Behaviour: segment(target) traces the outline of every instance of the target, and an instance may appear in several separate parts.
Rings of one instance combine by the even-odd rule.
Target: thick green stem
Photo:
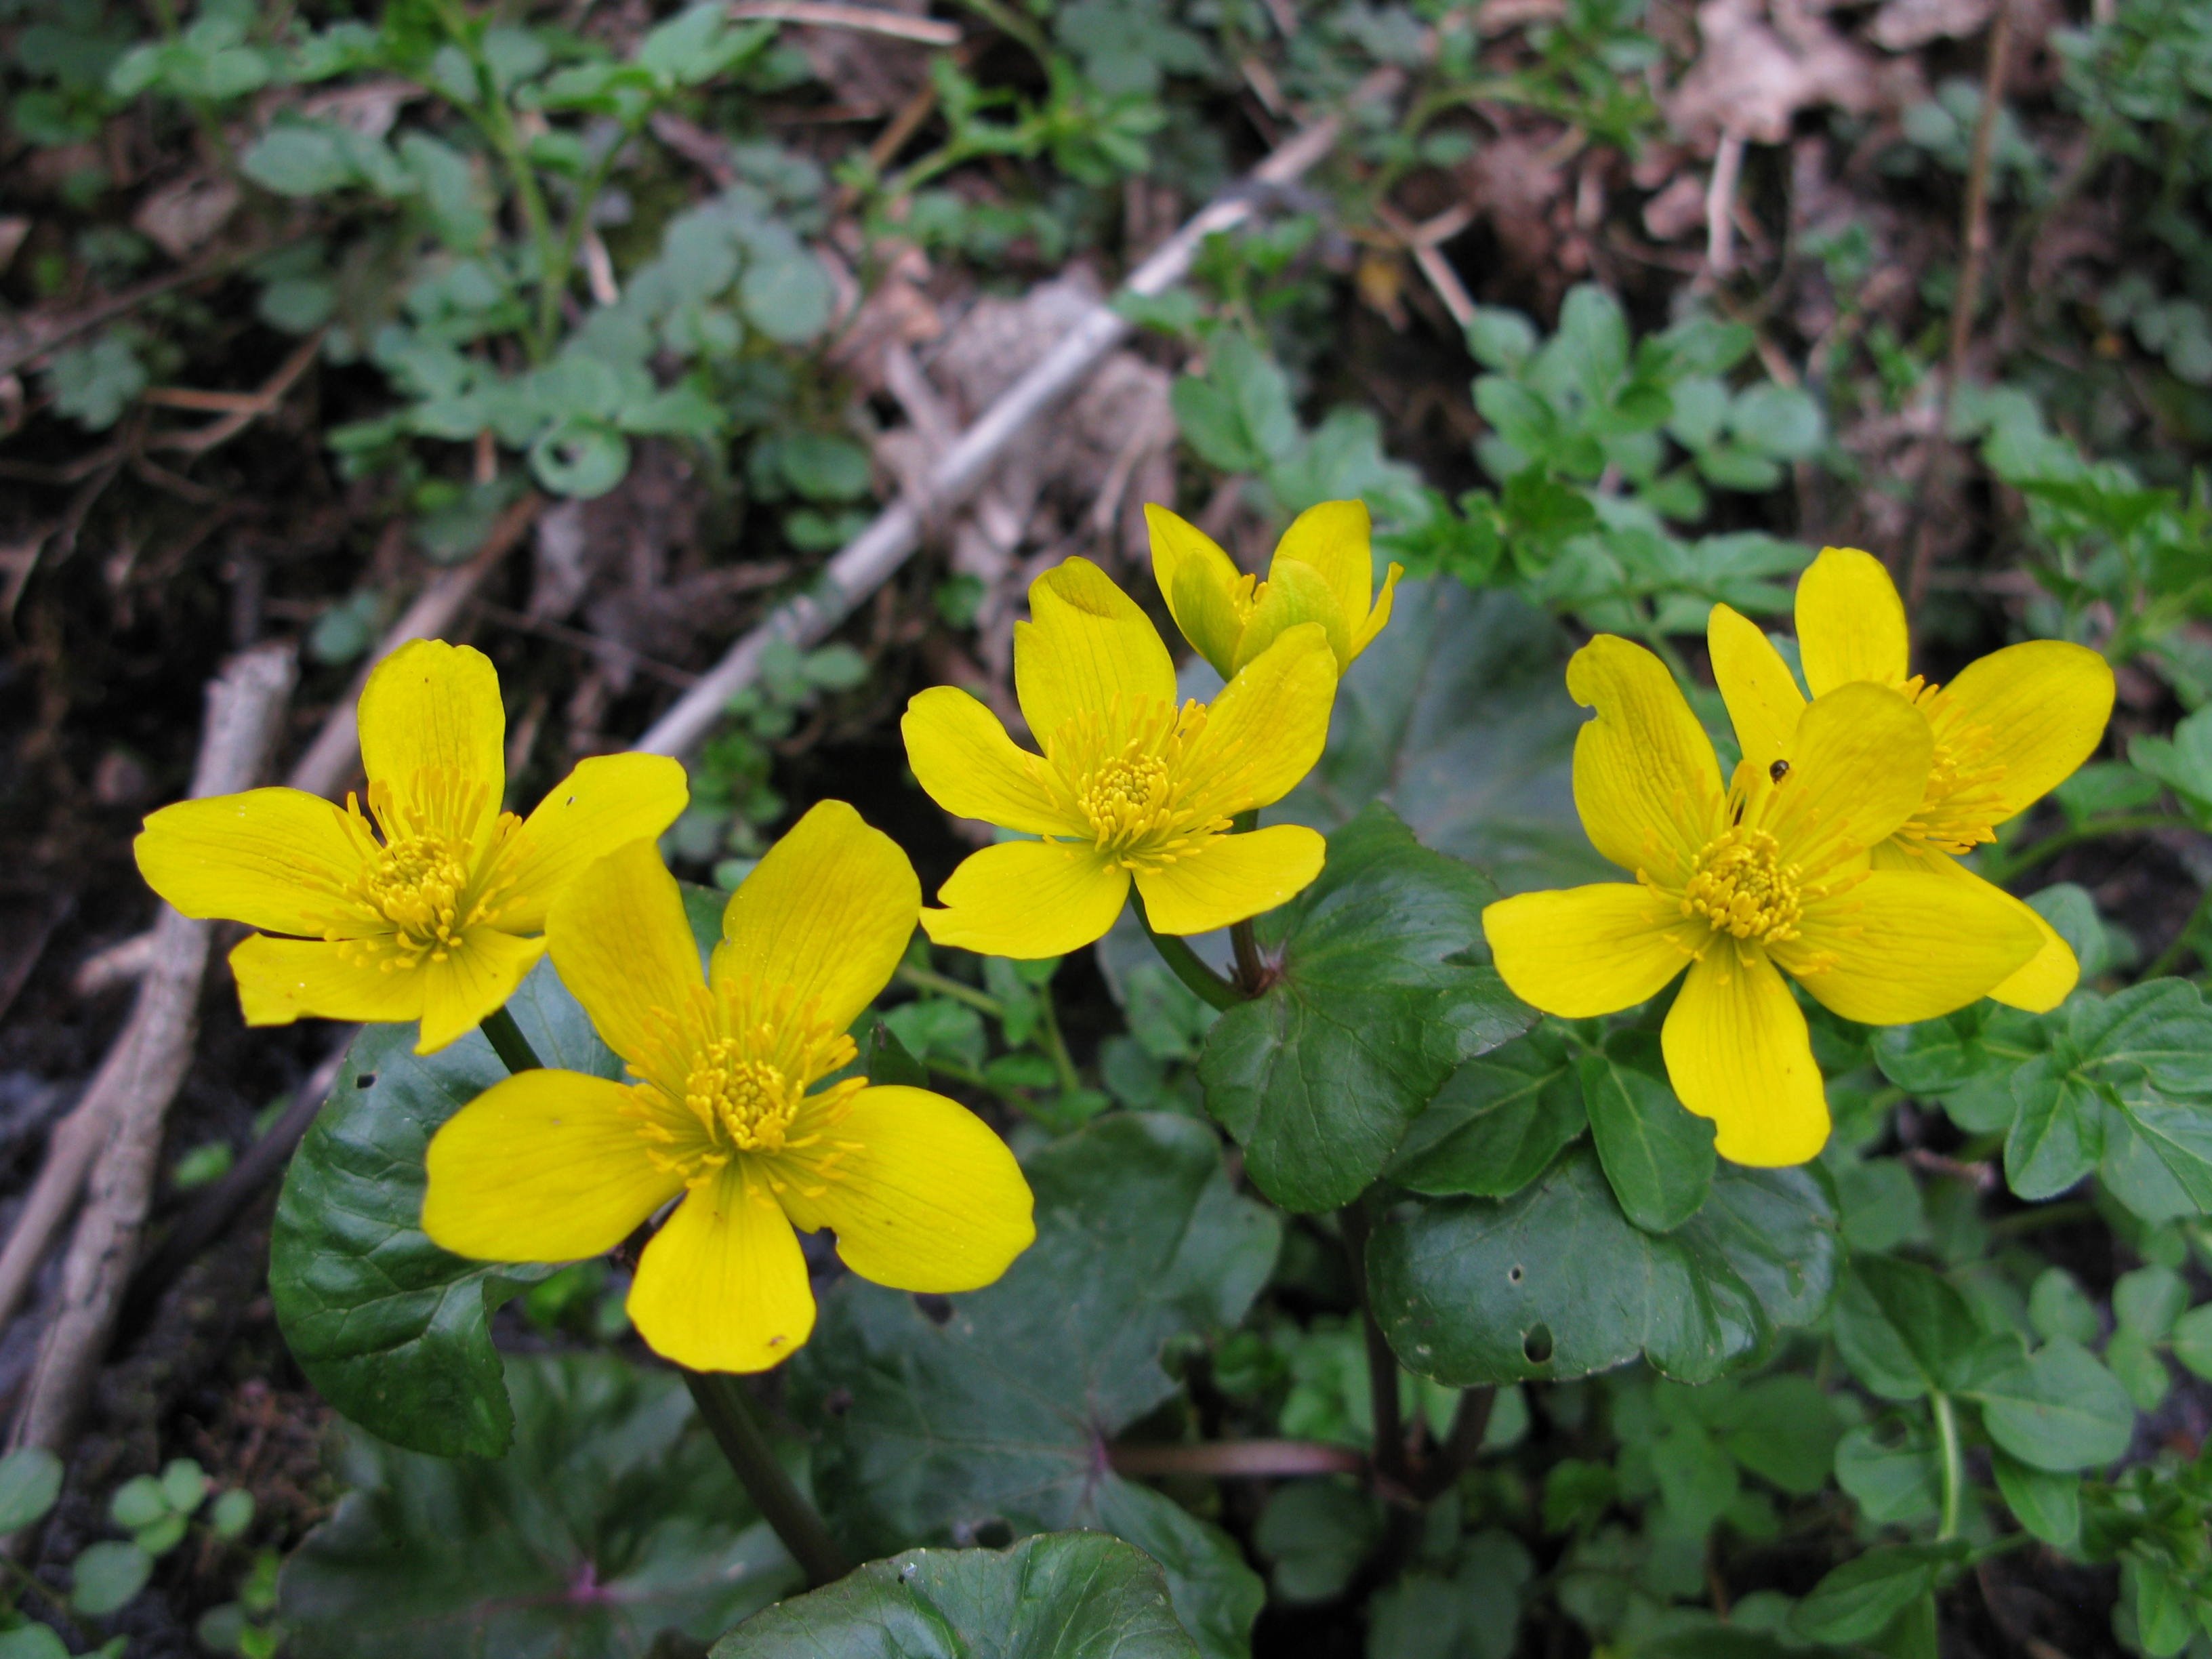
[[[1356,1200],[1339,1212],[1340,1226],[1362,1319],[1370,1382],[1374,1436],[1373,1467],[1378,1476],[1402,1486],[1407,1482],[1406,1436],[1400,1413],[1399,1365],[1373,1314],[1367,1292],[1365,1261],[1370,1224],[1364,1200]]]
[[[1146,932],[1158,955],[1185,986],[1215,1009],[1227,1010],[1247,1000],[1238,988],[1202,962],[1182,937],[1161,934],[1153,929],[1147,920],[1144,922]]]
[[[511,1073],[541,1068],[542,1062],[507,1010],[502,1006],[483,1018],[480,1028]]]
[[[1258,996],[1267,982],[1269,970],[1257,945],[1253,921],[1249,918],[1231,925],[1231,934],[1235,957],[1237,988],[1248,997]]]
[[[737,1379],[728,1375],[683,1370],[682,1374],[701,1416],[753,1503],[805,1573],[811,1586],[818,1588],[845,1576],[850,1566],[811,1504],[798,1491],[778,1460]]]
[[[2192,829],[2189,821],[2168,813],[2118,814],[2092,820],[2075,828],[2063,831],[2011,852],[1998,851],[1985,858],[1980,873],[1993,884],[2001,884],[2071,848],[2107,835]]]
[[[1947,1393],[1935,1392],[1930,1398],[1938,1437],[1942,1480],[1942,1494],[1938,1541],[1952,1539],[1959,1531],[1964,1479],[1963,1455],[1954,1405]]]
[[[2212,912],[2212,884],[2208,884],[2196,906],[2173,938],[2153,961],[2145,967],[2141,975],[2143,980],[2154,979],[2172,972],[2185,955],[2193,954],[2203,963],[2205,953],[2192,942],[2192,935]]]
[[[999,1000],[951,976],[902,963],[895,972],[895,978],[911,988],[942,995],[966,1004],[994,1020],[1003,1020],[1006,1008]]]
[[[1063,1094],[1073,1092],[1081,1087],[1081,1079],[1060,1027],[1050,985],[1049,981],[1036,988],[1042,1034]]]

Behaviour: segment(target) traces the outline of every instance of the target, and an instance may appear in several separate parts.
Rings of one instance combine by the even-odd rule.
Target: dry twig
[[[635,746],[640,751],[683,757],[700,744],[720,720],[729,699],[756,679],[764,653],[778,641],[804,648],[822,638],[902,566],[920,545],[926,520],[964,500],[988,477],[1011,441],[1071,394],[1131,331],[1131,325],[1108,304],[1100,303],[952,444],[931,470],[921,491],[903,495],[828,563],[811,592],[787,600],[746,635],[646,732]],[[1206,205],[1131,274],[1124,292],[1157,296],[1182,279],[1206,239],[1254,218],[1272,194],[1302,176],[1335,147],[1344,117],[1334,113],[1307,127],[1274,152],[1250,177]],[[1401,72],[1389,69],[1370,76],[1352,95],[1355,105],[1392,95],[1403,80]]]
[[[0,1320],[13,1313],[52,1235],[90,1172],[87,1201],[64,1263],[60,1306],[45,1334],[12,1442],[61,1449],[72,1431],[89,1376],[101,1357],[136,1249],[158,1161],[162,1119],[190,1062],[212,925],[165,909],[155,930],[154,961],[142,981],[131,1016],[82,1100],[52,1134],[45,1165],[0,1259]],[[235,658],[208,690],[207,721],[191,793],[196,798],[237,793],[257,782],[270,753],[296,672],[291,648],[265,647]]]

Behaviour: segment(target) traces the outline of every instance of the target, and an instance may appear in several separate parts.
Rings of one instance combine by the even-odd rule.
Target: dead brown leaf
[[[1698,9],[1701,55],[1667,100],[1666,114],[1676,134],[1704,153],[1713,151],[1723,130],[1761,143],[1781,143],[1800,110],[1828,106],[1863,113],[1879,102],[1880,84],[1873,60],[1820,19],[1793,8],[1771,10],[1761,0],[1705,0]]]

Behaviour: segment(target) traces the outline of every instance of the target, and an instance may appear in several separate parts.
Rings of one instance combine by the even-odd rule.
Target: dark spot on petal
[[[1776,759],[1770,767],[1770,779],[1776,783],[1779,783],[1789,775],[1790,769],[1790,763],[1785,759]]]

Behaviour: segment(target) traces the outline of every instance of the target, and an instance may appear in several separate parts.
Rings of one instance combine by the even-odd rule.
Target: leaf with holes
[[[1243,1147],[1251,1178],[1272,1200],[1293,1211],[1323,1211],[1348,1202],[1379,1175],[1413,1121],[1455,1066],[1524,1031],[1536,1015],[1510,994],[1487,961],[1480,915],[1496,890],[1473,866],[1423,848],[1387,809],[1376,806],[1331,836],[1323,873],[1302,896],[1261,921],[1261,941],[1281,958],[1279,978],[1261,997],[1225,1011],[1210,1032],[1199,1071],[1209,1109]]]
[[[864,1653],[872,1659],[966,1659],[985,1654],[1005,1659],[1198,1659],[1199,1650],[1175,1618],[1159,1565],[1125,1542],[1091,1532],[1039,1534],[1006,1549],[917,1549],[867,1565],[836,1583],[759,1613],[716,1643],[710,1659],[842,1659]]]
[[[1380,1220],[1368,1250],[1369,1288],[1378,1318],[1401,1361],[1411,1370],[1455,1387],[1580,1376],[1644,1356],[1668,1376],[1702,1382],[1766,1356],[1779,1329],[1806,1325],[1825,1308],[1838,1272],[1837,1215],[1822,1187],[1805,1170],[1719,1170],[1704,1207],[1670,1234],[1654,1237],[1632,1225],[1622,1212],[1591,1149],[1571,1150],[1533,1185],[1502,1202],[1470,1199],[1399,1204]]]
[[[357,1432],[349,1435],[340,1462],[349,1492],[287,1560],[279,1585],[287,1651],[302,1659],[416,1659],[426,1655],[477,1654],[507,1659],[635,1659],[667,1628],[706,1641],[798,1584],[798,1574],[698,1423],[686,1389],[665,1369],[641,1370],[610,1356],[533,1356],[509,1361],[516,1432],[505,1458],[443,1460],[399,1450]]]
[[[1280,1231],[1278,1218],[1232,1189],[1214,1136],[1200,1123],[1170,1115],[1129,1115],[1106,1118],[1035,1153],[1026,1169],[1036,1200],[1037,1240],[997,1284],[978,1292],[928,1304],[848,1277],[825,1291],[816,1333],[788,1369],[792,1407],[817,1439],[815,1480],[832,1524],[857,1553],[881,1553],[921,1540],[969,1540],[995,1522],[1021,1534],[1096,1526],[1138,1544],[1165,1568],[1179,1617],[1209,1656],[1241,1654],[1263,1592],[1231,1540],[1160,1493],[1120,1479],[1105,1468],[1104,1444],[1176,1395],[1178,1384],[1160,1364],[1165,1342],[1238,1322],[1272,1270]]]

